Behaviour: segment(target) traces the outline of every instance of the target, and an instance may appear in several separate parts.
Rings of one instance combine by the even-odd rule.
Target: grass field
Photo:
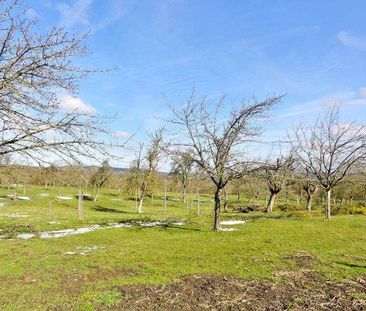
[[[212,204],[210,196],[202,197],[201,214],[196,216],[196,204],[191,197],[189,213],[180,201],[175,201],[179,194],[169,194],[167,213],[164,213],[163,202],[160,198],[146,199],[143,215],[136,215],[134,199],[122,198],[117,191],[104,190],[97,202],[85,201],[85,221],[77,221],[75,190],[66,188],[46,189],[39,187],[31,187],[25,192],[32,200],[14,202],[4,197],[0,202],[5,203],[0,209],[0,234],[8,238],[0,240],[0,281],[0,310],[42,310],[46,309],[73,310],[89,310],[112,307],[119,302],[120,295],[116,288],[124,284],[157,284],[174,282],[187,275],[226,275],[242,277],[248,279],[275,279],[278,272],[296,270],[295,262],[291,258],[292,254],[306,253],[316,258],[311,264],[311,268],[320,273],[326,279],[349,279],[366,274],[366,217],[361,215],[346,215],[334,216],[330,222],[325,222],[320,211],[288,213],[275,212],[272,216],[261,213],[241,214],[231,212],[222,214],[222,220],[247,220],[244,224],[229,226],[238,230],[230,232],[211,232]],[[84,227],[92,224],[101,224],[100,229],[93,232],[51,239],[34,238],[26,240],[16,238],[17,234]],[[102,228],[110,222],[140,221],[163,221],[163,225],[152,227],[133,226],[129,228]],[[55,200],[56,195],[70,195],[74,198],[69,201]],[[15,190],[2,188],[1,195],[5,196]],[[42,197],[39,193],[47,193],[48,197]],[[173,224],[184,220],[184,225]]]

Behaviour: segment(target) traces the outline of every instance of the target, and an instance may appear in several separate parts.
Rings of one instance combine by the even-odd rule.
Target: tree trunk
[[[227,193],[225,189],[224,192],[224,212],[227,213],[228,212],[227,209],[228,202],[227,197]]]
[[[300,192],[300,205],[303,201],[303,189],[301,189]]]
[[[83,193],[81,189],[79,190],[78,201],[78,218],[79,220],[83,220],[84,219],[84,215],[83,198]]]
[[[325,218],[326,220],[330,220],[331,216],[331,189],[327,190],[326,191],[326,196],[327,196],[325,212]]]
[[[138,214],[142,213],[142,210],[143,202],[145,194],[143,193],[141,193],[140,197],[138,199],[137,213],[140,213]]]
[[[271,192],[270,197],[268,202],[267,207],[265,212],[268,213],[272,213],[273,209],[273,205],[274,205],[276,199],[277,193]]]
[[[138,200],[137,214],[138,213],[142,213],[142,208],[145,195],[146,191],[146,183],[144,182],[141,187],[141,191],[140,196]]]
[[[181,181],[182,185],[181,190],[181,202],[186,203],[186,199],[187,185],[187,178],[185,174],[183,174],[182,177]]]
[[[93,201],[95,203],[97,201],[99,194],[99,189],[97,189],[97,191]]]
[[[182,202],[185,203],[186,203],[186,186],[184,183],[182,190]]]
[[[307,194],[307,202],[306,209],[309,211],[313,210],[312,209],[312,194],[308,193]]]
[[[214,215],[214,223],[213,230],[218,231],[220,227],[220,219],[219,221],[220,216],[221,198],[221,188],[218,187],[215,192],[215,198]]]
[[[167,192],[166,183],[166,179],[165,177],[164,184],[164,214],[168,213],[167,212]]]
[[[137,212],[138,209],[138,198],[137,189],[135,192],[135,206]]]

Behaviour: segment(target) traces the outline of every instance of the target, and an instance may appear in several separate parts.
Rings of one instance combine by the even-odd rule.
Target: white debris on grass
[[[100,247],[93,245],[95,246],[83,247],[78,247],[73,251],[68,251],[63,254],[66,255],[83,255],[85,256],[90,254],[94,252],[100,248],[104,248],[105,247]]]
[[[118,198],[112,198],[111,201],[122,201],[122,199]]]
[[[57,196],[55,197],[59,200],[72,200],[72,197],[68,196]]]
[[[139,225],[143,227],[152,227],[162,225],[163,223],[159,221],[156,221],[152,222],[140,222]]]
[[[237,231],[237,229],[233,228],[219,228],[219,231],[227,231],[225,232]]]
[[[3,214],[0,216],[11,218],[26,218],[31,216],[27,214],[26,214]]]
[[[38,236],[42,239],[56,238],[63,237],[70,235],[73,235],[87,233],[92,232],[98,230],[102,226],[98,225],[91,225],[93,226],[79,228],[73,229],[69,229],[59,230],[40,232]]]
[[[247,221],[241,220],[229,220],[225,221],[221,221],[220,224],[221,225],[236,225],[243,224]]]
[[[50,195],[47,193],[41,193],[40,196],[43,197],[47,197]]]
[[[18,233],[17,238],[22,239],[30,239],[35,237],[35,234],[31,233],[22,233],[24,234],[19,234]]]
[[[56,221],[52,221],[47,224],[49,224],[53,225],[54,224],[60,224],[60,222]]]
[[[108,223],[107,226],[93,225],[86,227],[67,229],[59,230],[45,231],[37,233],[28,233],[18,234],[16,238],[23,239],[30,239],[36,237],[43,239],[59,238],[64,237],[71,235],[75,235],[87,233],[92,232],[98,230],[102,230],[110,228],[129,228],[135,226],[133,225],[138,225],[142,227],[152,227],[166,224],[163,222],[155,221],[153,222],[136,222],[114,223]],[[184,225],[184,222],[177,222],[171,224],[180,225]],[[51,223],[56,223],[55,221]]]
[[[127,228],[132,227],[132,224],[130,223],[109,223],[108,226],[108,228]]]
[[[176,222],[172,223],[172,225],[180,226],[184,225],[184,222]]]
[[[26,196],[18,196],[17,199],[22,200],[31,200],[31,198]]]
[[[14,194],[10,194],[8,195],[7,196],[7,197],[14,200],[14,199],[23,200],[31,200],[31,198],[26,196],[18,196]]]
[[[4,207],[5,205],[5,203],[0,203],[0,207]]]

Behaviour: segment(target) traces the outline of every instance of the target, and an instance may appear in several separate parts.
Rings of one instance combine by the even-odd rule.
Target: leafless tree
[[[108,161],[104,160],[101,165],[94,173],[91,177],[90,182],[89,182],[92,187],[93,189],[94,187],[96,194],[95,192],[94,200],[92,201],[96,202],[99,196],[100,191],[102,187],[104,187],[106,183],[111,176],[112,175],[112,171]]]
[[[172,161],[172,167],[171,174],[178,175],[180,179],[181,185],[181,199],[183,203],[186,203],[186,196],[188,185],[189,179],[192,169],[194,163],[191,155],[187,152],[181,152],[181,151],[173,154]]]
[[[312,178],[316,179],[319,184],[326,192],[327,202],[325,210],[325,217],[328,221],[331,216],[331,191],[352,169],[366,157],[366,127],[353,122],[349,123],[341,123],[339,116],[339,109],[333,108],[322,118],[317,120],[314,126],[310,127],[301,124],[294,129],[291,139],[296,155],[304,169],[307,170]]]
[[[137,158],[134,162],[133,166],[133,170],[135,171],[139,186],[140,190],[138,198],[137,213],[142,213],[143,202],[149,185],[151,183],[157,168],[158,163],[163,149],[163,131],[164,130],[160,129],[150,136],[150,143],[147,150],[145,155],[143,155],[143,145],[140,145],[140,147]]]
[[[84,157],[89,157],[98,153],[104,154],[107,150],[99,138],[107,132],[103,118],[79,110],[67,111],[63,108],[60,94],[76,95],[79,81],[87,76],[92,71],[75,65],[75,59],[86,55],[87,50],[84,45],[85,35],[70,35],[62,28],[55,27],[47,32],[40,33],[36,31],[37,20],[30,20],[18,0],[1,0],[0,5],[0,150],[0,155],[13,154],[15,153],[39,162],[48,162],[50,153],[65,160],[69,160]]]
[[[317,182],[308,175],[310,175],[308,171],[307,171],[305,175],[303,176],[302,181],[302,189],[305,191],[306,195],[306,201],[307,199],[306,209],[309,211],[313,210],[312,209],[312,203],[313,197],[316,192],[318,188],[316,183]]]
[[[229,115],[225,115],[225,111],[223,107],[225,96],[221,97],[213,106],[206,97],[196,98],[194,91],[191,96],[183,106],[177,107],[169,106],[174,116],[170,122],[174,124],[179,132],[179,136],[175,137],[180,148],[185,148],[191,155],[193,160],[211,180],[215,184],[214,207],[214,222],[213,229],[218,230],[220,226],[219,222],[221,202],[221,194],[223,189],[229,181],[242,177],[247,168],[247,163],[244,158],[244,148],[249,141],[260,134],[260,129],[257,122],[263,116],[266,111],[281,100],[281,96],[275,96],[260,102],[253,100],[253,102],[242,101],[236,109],[233,109]]]
[[[48,188],[49,185],[55,186],[57,172],[58,168],[53,164],[48,166],[42,167],[42,166],[39,168],[40,176],[42,179],[44,183],[44,187],[47,188]]]
[[[282,190],[283,186],[287,183],[291,175],[291,169],[294,162],[293,158],[293,154],[290,152],[289,154],[284,156],[282,155],[278,157],[274,163],[267,161],[266,165],[264,166],[265,178],[267,182],[267,186],[270,193],[270,197],[268,201],[267,206],[265,212],[269,213],[273,211],[273,207],[277,197],[278,193]]]

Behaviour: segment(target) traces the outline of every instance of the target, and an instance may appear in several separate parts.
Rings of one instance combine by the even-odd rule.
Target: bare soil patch
[[[247,280],[240,278],[228,276],[194,276],[184,277],[180,282],[166,285],[130,285],[119,287],[122,299],[119,305],[112,309],[117,310],[315,310],[334,310],[338,311],[353,310],[366,310],[366,276],[360,277],[354,280],[340,281],[332,281],[326,280],[318,273],[311,269],[312,263],[319,260],[312,255],[304,252],[298,252],[284,258],[294,261],[298,269],[294,271],[279,271],[276,275],[276,281],[262,280]]]
[[[291,280],[276,283],[268,281],[250,281],[234,277],[212,276],[193,276],[183,278],[181,282],[162,286],[145,285],[135,286],[124,286],[119,288],[123,300],[114,310],[337,310],[341,311],[348,310],[366,310],[366,276],[353,281],[335,282],[329,281],[325,282],[308,275],[298,275],[296,280]]]

